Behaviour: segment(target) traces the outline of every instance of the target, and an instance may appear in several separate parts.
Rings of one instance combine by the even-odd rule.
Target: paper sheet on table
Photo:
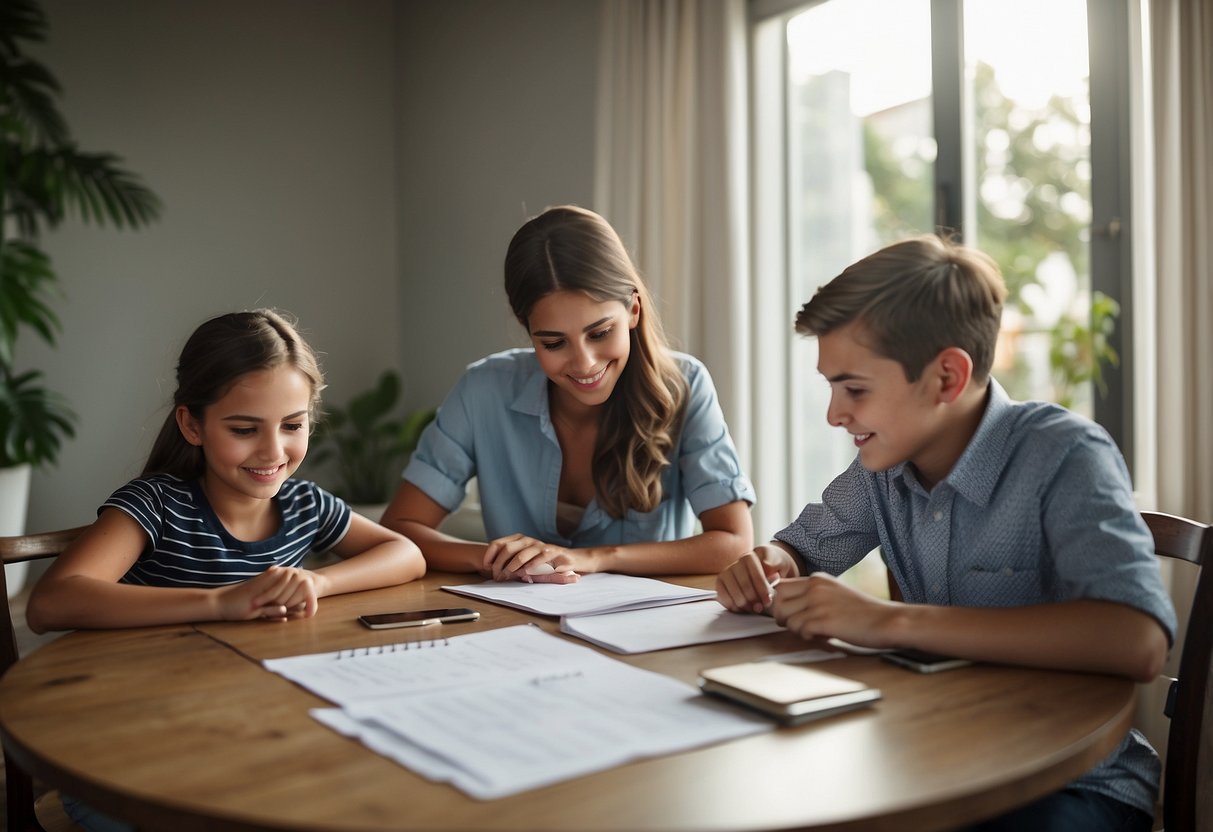
[[[389,699],[368,700],[339,711],[319,710],[312,713],[317,720],[432,780],[449,783],[476,799],[493,799],[582,776],[634,760],[683,751],[773,729],[772,722],[704,698],[694,687],[662,675],[638,669],[580,647],[593,656],[547,675]]]
[[[771,617],[730,612],[713,599],[689,603],[614,613],[566,617],[561,620],[561,631],[619,653],[631,654],[696,644],[744,638],[784,630]]]
[[[489,581],[483,583],[441,587],[447,591],[543,615],[564,616],[605,613],[696,601],[715,597],[715,591],[681,586],[654,579],[610,573],[591,573],[570,584],[527,583],[518,581],[503,582]]]
[[[414,694],[519,675],[528,678],[535,673],[578,660],[584,648],[547,634],[533,625],[519,625],[440,639],[420,639],[375,647],[266,660],[264,666],[336,704],[345,705],[368,699]]]

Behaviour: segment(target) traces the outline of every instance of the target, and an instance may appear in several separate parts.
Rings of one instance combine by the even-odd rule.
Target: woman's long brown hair
[[[598,302],[618,301],[630,309],[634,295],[640,298],[640,321],[630,332],[631,352],[616,388],[603,407],[591,465],[598,503],[613,517],[620,518],[629,510],[652,512],[662,500],[661,475],[677,438],[687,393],[687,384],[670,350],[650,294],[614,229],[598,214],[573,206],[552,207],[525,223],[510,242],[505,261],[505,287],[514,315],[525,326],[535,303],[556,290],[580,291]]]

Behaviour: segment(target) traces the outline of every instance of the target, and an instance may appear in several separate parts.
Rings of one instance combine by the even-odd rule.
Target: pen
[[[772,578],[766,578],[767,588],[767,602],[765,606],[762,610],[755,610],[762,612],[769,612],[771,606],[774,600],[774,592],[781,579],[778,574]]]

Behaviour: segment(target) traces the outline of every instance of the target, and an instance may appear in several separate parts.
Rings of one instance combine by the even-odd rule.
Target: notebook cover
[[[796,723],[864,706],[881,698],[880,691],[857,681],[810,668],[774,662],[751,662],[701,670],[701,689],[706,693],[728,698],[764,712],[785,722]]]

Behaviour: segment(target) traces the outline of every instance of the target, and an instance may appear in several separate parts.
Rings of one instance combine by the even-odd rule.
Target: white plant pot
[[[24,534],[30,486],[31,466],[27,464],[0,468],[0,536],[14,536]],[[5,565],[5,579],[7,586],[7,594],[10,599],[24,587],[29,564],[23,563]]]

